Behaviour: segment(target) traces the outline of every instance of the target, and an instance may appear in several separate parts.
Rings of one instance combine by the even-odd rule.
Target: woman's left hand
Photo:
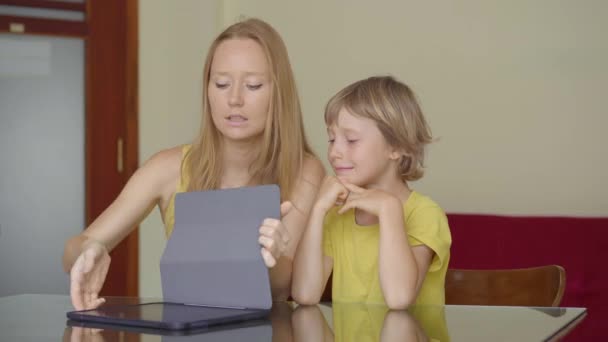
[[[290,237],[289,238],[289,233],[281,221],[276,219],[268,218],[263,221],[263,222],[259,230],[260,234],[258,242],[262,246],[261,253],[265,263],[268,268],[273,268],[276,264],[278,259],[286,252]],[[281,203],[281,217],[284,217],[292,209],[292,203],[288,201]]]

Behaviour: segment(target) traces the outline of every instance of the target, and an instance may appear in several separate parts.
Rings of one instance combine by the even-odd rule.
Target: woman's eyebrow
[[[243,74],[245,76],[266,76],[267,74],[267,72],[254,71],[247,71],[245,72],[239,72],[239,74]],[[224,76],[230,76],[234,74],[233,72],[223,71],[213,71],[212,70],[211,75]]]

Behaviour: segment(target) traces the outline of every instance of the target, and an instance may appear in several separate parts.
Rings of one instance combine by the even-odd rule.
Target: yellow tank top
[[[175,192],[171,196],[169,202],[163,215],[166,235],[167,239],[171,234],[174,228],[175,216],[175,195],[180,192],[186,192],[190,181],[186,166],[184,159],[187,153],[190,149],[192,145],[184,145],[182,148],[182,161],[180,169],[180,180]]]

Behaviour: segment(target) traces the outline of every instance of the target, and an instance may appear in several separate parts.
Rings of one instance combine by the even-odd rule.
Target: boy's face
[[[335,122],[327,128],[329,138],[328,153],[328,159],[337,177],[342,180],[363,187],[380,187],[384,184],[390,184],[396,176],[397,163],[394,161],[399,158],[399,154],[388,144],[374,121],[367,118],[354,116],[345,109],[341,109]]]

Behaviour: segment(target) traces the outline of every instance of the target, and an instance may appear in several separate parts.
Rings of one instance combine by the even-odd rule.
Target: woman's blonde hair
[[[389,76],[371,77],[354,83],[344,88],[331,98],[325,107],[325,122],[329,126],[336,121],[340,110],[345,109],[354,116],[363,117],[373,120],[386,140],[391,146],[400,150],[403,154],[399,163],[399,173],[403,181],[412,181],[422,178],[424,171],[424,154],[425,146],[433,140],[430,129],[412,90],[406,85]]]
[[[227,28],[212,42],[205,61],[203,78],[203,117],[199,136],[194,142],[185,160],[190,181],[188,191],[219,189],[221,180],[223,153],[221,135],[213,123],[208,96],[211,66],[216,49],[223,41],[231,39],[252,39],[260,45],[265,54],[270,71],[271,89],[269,113],[257,155],[249,169],[252,176],[251,184],[279,184],[281,191],[281,197],[286,200],[291,194],[302,167],[305,155],[314,155],[305,137],[301,109],[294,78],[285,44],[278,33],[268,24],[262,20],[251,18],[234,24]]]

